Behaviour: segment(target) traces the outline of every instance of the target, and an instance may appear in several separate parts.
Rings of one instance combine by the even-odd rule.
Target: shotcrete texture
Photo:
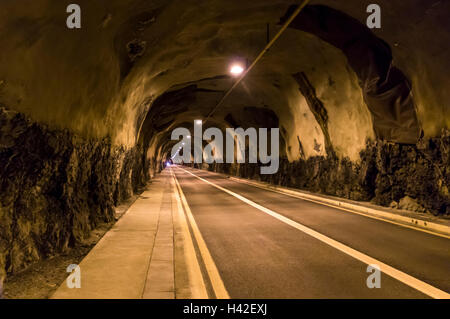
[[[178,126],[192,128],[193,120],[204,118],[234,82],[227,69],[232,61],[251,62],[266,45],[268,29],[271,38],[294,9],[292,0],[199,1],[195,0],[78,0],[82,13],[82,28],[70,30],[66,26],[68,0],[24,0],[0,2],[0,219],[0,283],[6,274],[18,271],[38,260],[64,251],[83,239],[99,222],[112,220],[115,206],[145,185],[160,168],[171,149],[170,132]],[[256,164],[214,164],[203,168],[337,196],[437,214],[449,214],[450,151],[450,93],[449,86],[450,1],[404,1],[378,0],[382,13],[382,29],[365,28],[368,0],[313,0],[209,120],[207,126],[226,127],[280,127],[280,168],[277,174],[261,176]]]

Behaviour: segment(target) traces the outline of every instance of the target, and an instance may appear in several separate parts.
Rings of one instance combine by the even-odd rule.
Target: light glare
[[[230,69],[230,73],[234,75],[240,75],[244,70],[244,69],[241,65],[235,64],[236,65],[232,65]]]

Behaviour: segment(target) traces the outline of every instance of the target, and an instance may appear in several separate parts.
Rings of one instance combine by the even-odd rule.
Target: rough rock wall
[[[273,175],[259,175],[259,164],[213,164],[208,169],[214,171],[269,182],[275,184],[362,201],[370,201],[380,205],[398,207],[402,200],[408,197],[416,201],[424,210],[434,214],[450,215],[450,198],[449,194],[450,174],[450,132],[446,129],[440,137],[423,140],[416,145],[406,145],[389,143],[379,140],[372,142],[368,142],[366,148],[360,153],[361,161],[357,163],[351,161],[346,158],[340,159],[334,155],[310,157],[306,160],[299,160],[291,163],[286,159],[281,159],[279,171]]]
[[[65,130],[54,130],[32,121],[20,113],[0,107],[0,283],[7,273],[18,271],[37,260],[57,254],[82,241],[98,223],[112,221],[114,217],[114,206],[130,196],[146,183],[149,175],[144,171],[143,152],[139,145],[129,150],[112,145],[108,139],[96,140],[85,140]]]
[[[374,35],[371,30],[357,20],[339,11],[323,5],[312,5],[306,7],[294,20],[290,25],[290,27],[314,34],[325,41],[340,49],[346,56],[348,63],[357,74],[366,104],[372,113],[374,128],[379,138],[400,143],[413,143],[417,142],[420,130],[416,114],[416,107],[411,92],[411,83],[401,70],[393,66],[392,52],[389,44]],[[291,6],[280,22],[285,22],[297,6]],[[302,76],[296,76],[301,80]]]

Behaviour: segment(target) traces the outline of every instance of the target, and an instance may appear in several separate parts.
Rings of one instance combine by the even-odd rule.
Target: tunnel
[[[291,198],[295,192],[349,206],[370,207],[363,211],[381,211],[378,216],[432,232],[448,232],[450,211],[450,111],[449,49],[450,37],[450,1],[376,0],[381,12],[381,27],[368,27],[370,1],[350,0],[343,1],[321,0],[306,1],[278,0],[241,1],[119,0],[22,0],[0,2],[0,297],[3,289],[7,298],[23,297],[24,274],[52,260],[60,260],[83,247],[83,254],[88,254],[103,234],[120,223],[140,201],[152,200],[162,178],[179,178],[172,184],[175,194],[185,192],[187,203],[180,201],[182,207],[189,205],[231,297],[254,297],[247,288],[240,290],[227,282],[227,262],[213,252],[214,247],[235,247],[226,239],[237,235],[231,230],[221,243],[220,228],[240,219],[230,201],[230,217],[208,217],[213,226],[202,226],[203,211],[197,216],[194,206],[209,205],[207,212],[222,209],[221,197],[190,185],[191,181],[217,183],[215,191],[223,190],[255,203],[252,209],[262,209],[258,198],[272,198],[270,194],[239,193],[238,188],[227,188],[233,179],[290,194],[272,200],[302,215],[303,208]],[[191,132],[186,143],[196,140],[195,131],[200,125],[202,133],[214,127],[223,133],[223,143],[228,129],[277,131],[277,161],[275,171],[269,174],[261,173],[268,164],[260,160],[248,161],[254,145],[243,139],[243,154],[248,160],[238,161],[235,151],[231,163],[224,160],[233,147],[221,153],[221,161],[195,163],[195,147],[179,152],[174,145],[185,146],[172,134],[176,128],[184,128]],[[445,257],[436,257],[436,274],[449,274],[439,269],[440,262],[448,265],[448,235],[439,237],[440,243],[405,231],[398,233],[398,240],[423,249],[419,259],[425,262],[427,254],[447,252]],[[268,221],[257,242],[264,242],[267,236],[282,236]],[[190,215],[186,213],[195,245],[201,256],[203,239],[197,239]],[[315,217],[332,224],[341,222],[340,215],[320,215],[320,208]],[[296,294],[278,294],[273,287],[254,296],[292,297]],[[444,291],[450,291],[449,284],[420,278]],[[161,207],[176,207],[170,196],[161,195]],[[242,232],[254,233],[252,218],[238,223],[247,227]],[[68,257],[55,284],[60,285],[69,264]],[[80,26],[69,27],[71,14],[76,11]],[[389,246],[394,240],[387,235],[380,245]],[[200,137],[200,147],[204,150],[210,140]],[[356,233],[358,224],[344,226]],[[75,11],[67,10],[70,3],[76,3]],[[174,158],[182,155],[184,159],[176,165]],[[204,197],[195,202],[196,191]],[[118,209],[123,209],[130,211],[119,216]],[[216,298],[223,295],[211,287]],[[245,245],[249,240],[245,235],[240,244]],[[276,144],[273,135],[268,148]],[[88,244],[95,234],[98,238],[94,243]],[[319,293],[306,296],[321,297]]]

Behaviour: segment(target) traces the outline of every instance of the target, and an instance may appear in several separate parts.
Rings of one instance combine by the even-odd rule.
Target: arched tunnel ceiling
[[[78,1],[82,9],[82,29],[69,31],[65,26],[67,1],[26,0],[20,8],[13,1],[1,5],[6,8],[0,12],[2,24],[0,42],[3,49],[0,53],[0,103],[23,112],[51,125],[70,129],[86,137],[111,137],[114,143],[132,146],[141,138],[147,138],[153,149],[160,147],[170,129],[207,114],[234,81],[227,76],[229,64],[236,58],[253,60],[266,43],[266,24],[270,23],[271,36],[279,29],[278,22],[292,3],[284,0],[244,1],[235,2],[221,1]],[[214,116],[217,125],[226,125],[225,116],[238,113],[245,107],[267,108],[276,112],[286,143],[286,154],[290,160],[326,154],[325,146],[328,139],[337,154],[356,160],[367,139],[375,138],[372,116],[364,100],[357,76],[342,51],[312,34],[289,28]],[[442,70],[449,70],[448,50],[444,45],[450,41],[450,27],[437,38],[433,36],[436,19],[444,27],[450,25],[445,13],[450,11],[450,3],[443,1],[381,1],[377,2],[383,9],[382,29],[372,31],[392,48],[393,62],[411,82],[419,122],[426,135],[433,136],[450,123],[448,103],[450,96],[448,75]],[[366,8],[370,1],[311,1],[312,5],[322,4],[338,10],[364,23],[367,16]],[[293,75],[303,73],[313,92],[325,108],[327,120],[326,131],[302,93]],[[161,112],[152,111],[157,101],[165,92],[184,89],[191,85],[195,92],[181,93],[182,107],[174,107],[175,103],[162,103]],[[149,128],[146,119],[152,114],[158,117],[156,125]]]

